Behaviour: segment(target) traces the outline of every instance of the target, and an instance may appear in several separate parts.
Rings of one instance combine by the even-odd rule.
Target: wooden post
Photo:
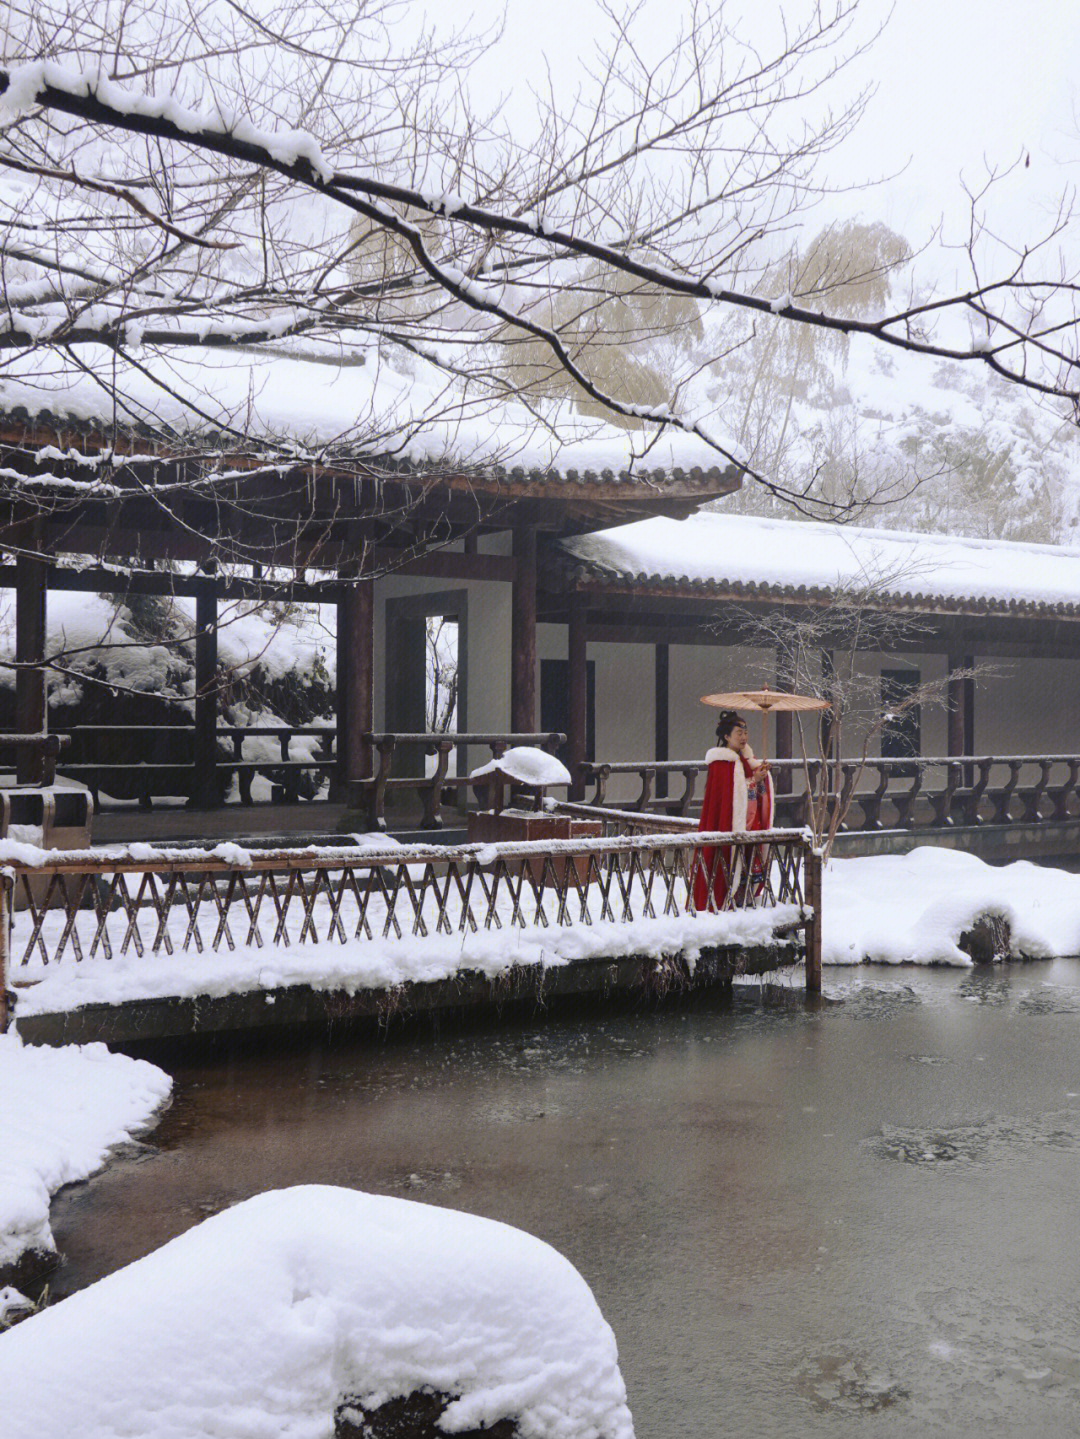
[[[536,729],[536,562],[537,536],[534,527],[518,527],[513,530],[513,553],[517,566],[512,588],[512,652],[511,731],[519,733],[534,733]]]
[[[822,985],[821,965],[822,917],[822,859],[820,851],[807,846],[805,865],[807,900],[813,911],[812,918],[807,922],[804,933],[805,953],[805,989],[807,994],[820,994]]]
[[[836,704],[835,687],[835,661],[832,649],[823,648],[820,653],[820,657],[823,697],[829,700],[831,705]],[[836,718],[834,709],[830,708],[821,712],[821,749],[823,755],[828,756]]]
[[[194,763],[191,802],[194,807],[207,809],[217,807],[221,799],[217,778],[218,650],[217,579],[211,574],[202,579],[196,594]]]
[[[20,554],[16,561],[16,661],[18,665],[15,683],[15,732],[22,734],[42,734],[47,726],[45,669],[47,565],[41,558]],[[17,784],[42,783],[41,755],[27,747],[20,747],[17,754]]]
[[[955,673],[964,668],[965,662],[962,656],[950,653],[948,657],[947,704],[948,723],[947,752],[949,757],[965,755],[965,733],[966,727],[965,704],[965,681]]]
[[[369,820],[381,829],[385,822],[377,820],[372,811],[373,787],[369,784],[366,802],[362,783],[373,779],[371,748],[362,737],[373,730],[374,687],[374,582],[370,579],[349,579],[343,585],[338,604],[337,637],[337,767],[336,796],[349,808],[367,808]]]
[[[962,680],[963,692],[963,752],[965,756],[972,756],[976,753],[975,746],[975,675],[970,674]],[[964,666],[969,671],[973,671],[975,666],[975,655],[965,655]],[[965,784],[970,787],[973,782],[973,768],[968,765],[965,774]]]
[[[581,768],[586,758],[587,716],[587,619],[585,603],[582,595],[571,593],[568,626],[568,749],[569,767],[573,782],[569,792],[571,800],[583,801],[585,788]]]
[[[791,711],[777,711],[775,715],[775,758],[779,760],[791,760],[793,753],[793,717]],[[790,693],[794,691],[796,680],[790,654],[783,646],[777,649],[776,664],[776,679],[778,691]],[[774,786],[777,794],[790,794],[793,788],[793,777],[789,767],[777,771],[774,777]]]
[[[670,759],[669,701],[670,664],[669,646],[667,642],[655,644],[654,681],[654,742],[655,758],[657,762],[665,762]],[[667,772],[656,774],[655,795],[657,799],[666,799],[669,791]]]
[[[8,976],[10,961],[11,919],[12,921],[14,880],[10,875],[0,875],[0,1034],[6,1033],[11,1018],[8,1006]]]

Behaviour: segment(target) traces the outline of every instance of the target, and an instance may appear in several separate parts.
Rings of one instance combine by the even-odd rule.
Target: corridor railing
[[[17,739],[25,747],[47,737],[51,745],[67,745],[62,773],[89,786],[100,810],[101,795],[152,809],[156,800],[216,794],[219,802],[257,803],[252,783],[261,776],[270,790],[258,798],[287,803],[332,796],[337,767],[336,729],[325,725],[217,725],[213,775],[196,771],[194,725],[129,726],[86,724],[54,736]],[[461,732],[408,734],[381,732],[362,735],[373,752],[373,771],[354,786],[354,798],[366,812],[366,824],[373,829],[386,828],[388,808],[400,797],[414,800],[413,813],[394,817],[422,829],[438,829],[443,822],[439,812],[448,791],[460,801],[468,785],[469,746],[480,752],[476,763],[499,756],[513,745],[532,745],[554,753],[567,739],[560,733]],[[457,755],[459,773],[450,773],[450,757]]]
[[[377,767],[372,782],[359,786],[368,806],[368,823],[373,830],[386,828],[388,801],[393,794],[411,793],[421,805],[418,828],[437,829],[444,823],[439,811],[447,791],[460,802],[465,799],[470,783],[467,773],[478,766],[468,755],[469,746],[484,749],[483,759],[498,758],[513,746],[531,746],[553,753],[566,743],[566,735],[558,732],[524,733],[487,733],[457,732],[409,734],[408,733],[366,733],[362,738],[377,754]],[[404,759],[421,772],[413,774],[394,773],[395,763]],[[450,757],[456,754],[458,773],[449,773]],[[424,759],[435,755],[435,762],[429,775]]]
[[[984,824],[1003,825],[1080,819],[1080,757],[1068,755],[985,756],[887,759],[876,757],[861,761],[840,761],[830,782],[850,804],[843,829],[850,831],[913,830]],[[605,807],[613,804],[627,812],[655,812],[695,818],[704,791],[705,761],[632,762],[584,764],[583,772],[591,805]],[[821,782],[821,760],[771,760],[777,787],[776,816],[779,823],[798,824],[807,818],[806,779],[815,793]],[[610,799],[611,791],[628,776],[637,781],[635,795]],[[677,794],[659,794],[660,789],[676,789]]]
[[[234,775],[236,801],[245,806],[254,803],[252,787],[257,774],[268,780],[271,800],[289,802],[316,797],[336,768],[335,729],[325,726],[217,725],[214,773],[208,777],[197,770],[195,759],[195,728],[193,724],[129,725],[84,724],[62,733],[70,747],[60,767],[64,775],[82,782],[92,789],[98,809],[102,793],[115,800],[136,800],[142,809],[153,809],[154,801],[169,797],[189,798],[199,792],[218,794],[220,804],[230,800]]]

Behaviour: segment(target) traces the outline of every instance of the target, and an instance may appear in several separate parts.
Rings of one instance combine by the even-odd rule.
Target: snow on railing
[[[786,907],[789,931],[802,931],[808,990],[820,988],[820,860],[804,830],[773,830],[753,834],[665,833],[454,846],[412,844],[250,851],[229,843],[211,850],[155,849],[143,844],[114,850],[48,851],[11,841],[0,842],[0,996],[5,992],[4,973],[14,988],[39,981],[50,966],[188,954],[208,956],[238,949],[267,957],[277,948],[323,944],[349,946],[401,940],[413,946],[437,935],[467,937],[482,931],[540,930],[553,937],[576,926],[621,925],[628,950],[634,944],[633,925],[671,917],[694,919]],[[703,931],[700,943],[718,942]]]

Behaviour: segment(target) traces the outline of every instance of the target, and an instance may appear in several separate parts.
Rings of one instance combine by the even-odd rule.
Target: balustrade
[[[834,761],[829,779],[830,792],[838,790],[847,809],[844,831],[947,828],[966,825],[1060,822],[1080,818],[1080,757],[1055,755],[891,758]],[[706,769],[704,761],[627,762],[586,763],[582,768],[590,805],[638,814],[653,807],[666,816],[696,818]],[[807,792],[820,793],[822,760],[771,760],[773,772],[791,776],[787,793],[778,785],[775,819],[784,824],[803,823],[807,816]],[[682,778],[681,792],[668,800],[652,800],[659,775]],[[636,779],[638,793],[631,798],[614,801],[609,796],[615,784],[628,776]]]
[[[69,731],[62,737],[10,737],[8,742],[35,745],[46,739],[53,760],[57,744],[73,742],[72,759],[64,764],[64,773],[87,784],[97,799],[101,790],[118,799],[136,799],[142,808],[152,808],[155,798],[195,794],[193,725],[180,724],[149,727],[90,724]],[[531,745],[553,752],[566,743],[566,736],[558,733],[367,733],[362,738],[376,752],[375,772],[358,787],[371,829],[385,829],[388,801],[396,792],[411,792],[419,802],[418,828],[441,828],[440,806],[446,790],[465,790],[468,775],[449,773],[449,757],[456,749],[461,757],[469,746],[481,747],[484,758],[497,758],[513,745]],[[335,730],[325,726],[217,725],[218,756],[215,784],[204,786],[226,803],[230,777],[236,776],[236,800],[244,806],[253,803],[252,782],[258,773],[270,780],[272,801],[289,802],[316,797],[336,768]],[[432,774],[394,775],[394,761],[410,750],[437,757]],[[317,740],[307,754],[297,754],[298,741]],[[277,747],[278,753],[253,753],[253,741],[270,751]]]
[[[63,733],[63,743],[72,745],[71,758],[63,763],[64,774],[83,782],[93,791],[98,808],[100,791],[119,799],[136,799],[141,808],[152,809],[154,800],[169,796],[191,797],[196,791],[194,752],[195,725],[130,726],[86,724]],[[259,772],[271,780],[273,799],[288,802],[316,795],[335,765],[334,730],[325,726],[218,725],[215,732],[219,745],[214,781],[205,787],[226,802],[229,779],[235,774],[238,803],[252,804],[252,781]],[[244,750],[245,741],[275,741],[279,752],[256,756]],[[314,754],[296,755],[295,742],[314,738],[317,742]],[[222,745],[232,750],[229,759],[220,754]]]
[[[449,758],[455,748],[462,757],[470,746],[484,747],[487,752],[486,758],[499,758],[511,746],[533,746],[553,753],[567,742],[562,733],[471,733],[460,732],[408,734],[371,732],[363,736],[364,742],[372,747],[378,756],[378,766],[372,782],[361,786],[368,804],[368,823],[372,829],[385,829],[388,797],[395,792],[412,791],[421,803],[420,829],[437,829],[443,826],[440,808],[445,790],[465,792],[470,783],[467,773],[449,774]],[[395,757],[408,750],[437,756],[432,775],[392,775]],[[461,770],[469,767],[462,762]]]

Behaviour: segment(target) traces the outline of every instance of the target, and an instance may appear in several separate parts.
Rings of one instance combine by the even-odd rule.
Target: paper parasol
[[[734,709],[754,708],[762,713],[762,742],[760,759],[764,759],[766,754],[767,720],[770,711],[820,711],[832,708],[829,701],[810,696],[773,691],[766,687],[759,690],[750,690],[701,696],[701,703],[719,709],[729,708]]]

